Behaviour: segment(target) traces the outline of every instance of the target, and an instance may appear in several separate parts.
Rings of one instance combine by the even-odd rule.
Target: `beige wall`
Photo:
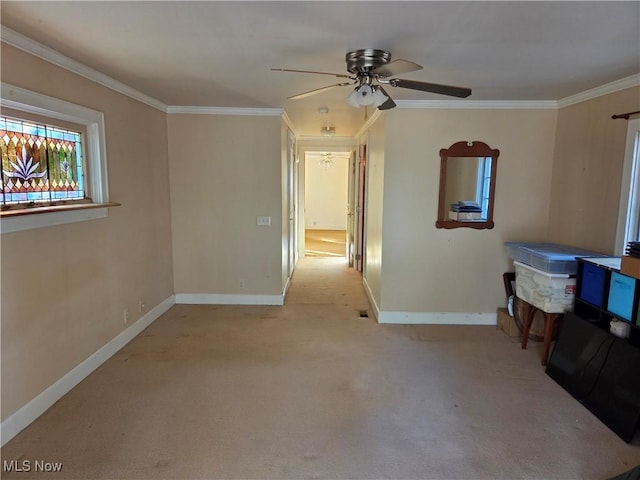
[[[144,300],[147,311],[173,295],[173,285],[166,114],[6,45],[2,43],[2,81],[104,112],[111,201],[121,202],[122,206],[110,209],[108,218],[1,235],[1,307],[2,419],[5,419],[104,345],[124,329],[123,309],[130,308],[130,324],[143,315],[138,310],[138,299]]]
[[[611,115],[640,110],[640,87],[635,87],[559,109],[551,194],[551,205],[549,217],[549,240],[558,243],[567,244],[607,254],[614,254],[627,126],[626,120],[612,120]]]
[[[175,292],[197,294],[282,294],[283,249],[282,236],[282,156],[286,149],[279,117],[271,116],[258,117],[244,116],[169,114],[168,121]],[[271,226],[256,226],[257,216],[271,216]],[[240,280],[244,280],[244,288],[240,288]]]
[[[501,274],[512,269],[503,245],[505,241],[542,241],[546,239],[556,119],[556,110],[430,110],[396,109],[386,113],[384,177],[384,221],[382,239],[382,281],[380,310],[392,312],[456,312],[495,313],[497,307],[506,303]],[[462,140],[468,141],[479,140],[501,151],[497,166],[496,197],[494,211],[495,228],[491,230],[457,229],[436,229],[440,165],[439,150]]]

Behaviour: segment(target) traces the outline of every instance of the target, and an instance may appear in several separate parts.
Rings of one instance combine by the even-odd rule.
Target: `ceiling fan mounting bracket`
[[[391,61],[391,53],[385,50],[373,49],[361,49],[346,53],[347,71],[355,75],[367,73]]]

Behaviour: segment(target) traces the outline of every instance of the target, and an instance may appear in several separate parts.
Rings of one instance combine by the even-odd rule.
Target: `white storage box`
[[[545,272],[519,262],[515,261],[516,282],[516,295],[521,299],[547,313],[562,313],[573,310],[576,288],[576,277],[568,274],[554,274]]]

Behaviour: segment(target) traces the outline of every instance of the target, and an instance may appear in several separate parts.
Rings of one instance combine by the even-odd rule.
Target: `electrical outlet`
[[[246,280],[243,279],[239,280],[239,287],[240,289],[244,289],[245,287],[245,281]]]
[[[128,307],[123,310],[123,316],[124,324],[127,324],[129,320],[130,315]]]
[[[139,312],[141,313],[145,310],[146,306],[145,302],[141,299],[139,301]]]

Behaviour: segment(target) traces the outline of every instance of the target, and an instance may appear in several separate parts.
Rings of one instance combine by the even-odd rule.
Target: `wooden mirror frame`
[[[471,142],[461,141],[453,144],[447,149],[440,149],[440,155],[441,161],[440,176],[438,218],[435,224],[437,228],[443,228],[447,229],[458,228],[491,229],[494,227],[493,212],[495,192],[497,161],[500,151],[497,149],[491,149],[487,144],[477,141]],[[448,207],[446,204],[446,194],[447,160],[453,157],[480,157],[484,158],[488,157],[492,158],[491,164],[489,196],[486,221],[458,221],[450,220],[448,216]]]

